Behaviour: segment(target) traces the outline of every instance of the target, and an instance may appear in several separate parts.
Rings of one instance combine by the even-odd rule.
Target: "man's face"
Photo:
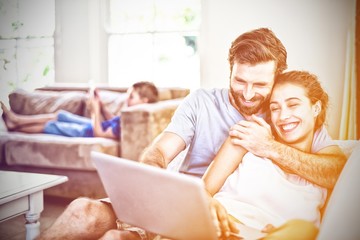
[[[274,83],[275,71],[275,61],[268,61],[270,62],[261,63],[254,65],[236,63],[233,65],[230,82],[230,101],[233,106],[242,114],[246,117],[252,114],[257,114],[261,112],[265,106],[264,107],[264,103],[268,102],[272,88]]]

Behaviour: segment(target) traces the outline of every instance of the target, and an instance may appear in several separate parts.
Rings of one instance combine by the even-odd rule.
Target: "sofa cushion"
[[[52,113],[60,109],[68,111],[78,115],[83,115],[84,111],[84,107],[87,99],[87,94],[83,92],[72,91],[66,92],[56,92],[38,91],[28,92],[21,89],[17,89],[9,94],[9,102],[11,109],[15,112],[20,114],[29,115],[47,113]]]

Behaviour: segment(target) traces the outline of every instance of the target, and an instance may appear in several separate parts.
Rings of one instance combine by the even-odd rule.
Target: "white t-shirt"
[[[258,157],[248,152],[244,157],[242,162],[239,166],[227,179],[221,190],[213,196],[227,209],[227,212],[246,225],[259,229],[264,228],[266,224],[270,223],[275,226],[279,226],[287,221],[291,219],[302,219],[307,220],[319,225],[320,221],[320,209],[326,200],[327,190],[309,182],[293,174],[290,179],[278,166],[268,159]]]

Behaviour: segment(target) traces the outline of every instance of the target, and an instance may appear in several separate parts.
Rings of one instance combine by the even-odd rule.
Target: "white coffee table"
[[[40,233],[40,221],[39,223],[40,214],[43,210],[44,206],[43,197],[43,191],[48,188],[58,185],[67,181],[69,179],[65,176],[31,173],[7,171],[0,171],[0,222],[1,222],[25,213],[26,223],[26,239],[28,240],[36,238]]]

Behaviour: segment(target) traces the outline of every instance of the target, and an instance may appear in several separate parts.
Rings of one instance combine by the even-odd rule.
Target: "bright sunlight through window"
[[[198,88],[200,84],[200,69],[198,49],[198,37],[200,25],[200,0],[108,0],[108,9],[106,25],[106,29],[109,34],[108,47],[109,81],[110,85],[119,86],[130,85],[135,82],[142,80],[147,80],[152,81],[159,87],[175,87]]]

